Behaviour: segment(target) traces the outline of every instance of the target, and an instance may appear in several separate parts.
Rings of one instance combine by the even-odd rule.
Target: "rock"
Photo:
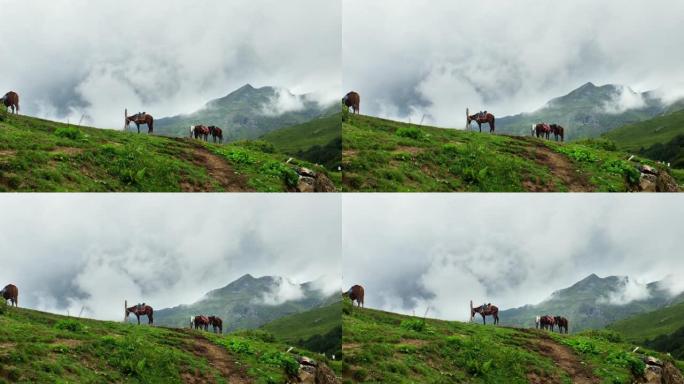
[[[320,363],[317,368],[315,384],[341,384],[341,382],[336,376],[334,372],[325,364]]]
[[[659,175],[659,171],[657,169],[647,165],[643,165],[640,167],[640,171],[643,173],[655,175]]]
[[[656,176],[651,174],[641,173],[639,183],[639,190],[643,192],[656,192],[656,188],[657,178]]]
[[[647,366],[644,373],[643,377],[645,381],[643,383],[650,384],[661,384],[662,378],[662,368],[657,366]]]
[[[301,176],[305,176],[309,177],[316,178],[316,172],[314,172],[314,171],[304,167],[300,167],[295,171]]]
[[[298,180],[296,188],[298,192],[314,192],[315,190],[316,179],[312,177],[302,176],[300,176]]]
[[[315,384],[316,382],[316,376],[317,376],[315,367],[307,366],[300,366],[300,368],[298,376],[299,382],[302,383]]]
[[[678,184],[674,178],[666,172],[662,172],[657,176],[656,185],[656,192],[678,192],[679,190]]]
[[[672,363],[668,362],[663,365],[662,371],[662,378],[661,382],[664,384],[684,384],[684,377],[680,371]]]
[[[336,190],[335,186],[332,182],[325,174],[319,173],[315,179],[314,190],[316,192],[335,192]]]
[[[663,362],[660,360],[654,357],[650,356],[646,356],[643,360],[648,365],[663,367]]]
[[[306,365],[316,367],[317,365],[316,361],[307,357],[303,356],[301,356],[298,358],[298,362],[302,365]]]

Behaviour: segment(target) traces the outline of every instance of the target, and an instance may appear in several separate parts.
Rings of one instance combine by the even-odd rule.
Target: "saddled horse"
[[[16,92],[12,91],[8,91],[0,100],[4,106],[8,109],[11,109],[11,112],[17,114],[19,113],[19,96]]]
[[[552,332],[555,324],[555,320],[554,317],[547,315],[545,315],[540,317],[540,329],[550,329]]]
[[[471,309],[471,320],[477,312],[482,316],[483,324],[486,324],[486,316],[492,316],[494,320],[494,325],[499,323],[498,311],[499,312],[498,308],[494,305],[489,304],[485,307],[484,305],[477,307]]]
[[[218,138],[219,143],[222,143],[223,138],[222,133],[222,129],[213,125],[208,127],[209,132],[213,139],[213,141],[215,144]]]
[[[214,316],[213,315],[208,317],[209,324],[212,326],[214,334],[215,333],[217,333],[217,329],[219,334],[222,334],[222,320],[220,317]]]
[[[554,319],[555,323],[558,327],[559,333],[568,333],[568,328],[569,322],[567,318],[560,316],[554,316]]]
[[[209,318],[206,316],[202,315],[198,315],[194,317],[194,329],[203,329],[206,331],[208,330],[209,322]]]
[[[360,110],[360,96],[357,92],[351,91],[350,91],[342,98],[342,102],[347,108],[347,110],[350,106],[352,109],[352,113],[354,113],[359,114]]]
[[[357,302],[357,306],[364,307],[364,300],[365,292],[363,287],[359,285],[353,285],[348,291],[343,293],[343,297],[349,297],[352,302],[352,308],[355,300]]]
[[[537,138],[541,138],[540,137],[544,138],[549,139],[551,131],[551,128],[549,124],[543,123],[539,123],[532,126]]]
[[[490,133],[493,133],[495,130],[495,117],[493,114],[486,112],[479,112],[475,114],[471,115],[469,114],[469,110],[467,107],[466,111],[467,121],[467,126],[468,128],[473,120],[478,124],[479,132],[482,132],[481,127],[482,123],[487,123],[490,128]]]
[[[153,134],[153,127],[154,119],[151,115],[144,112],[140,112],[131,116],[127,116],[127,108],[125,111],[125,129],[127,129],[131,122],[135,123],[137,128],[138,133],[140,133],[140,125],[145,123],[148,127],[148,134]]]
[[[143,303],[142,305],[137,305],[127,308],[126,309],[126,318],[128,319],[129,314],[132,313],[137,317],[138,326],[140,323],[140,316],[146,315],[148,318],[148,324],[153,325],[153,312],[154,312],[152,307]]]
[[[551,131],[554,135],[555,141],[559,141],[558,140],[560,136],[560,141],[563,142],[564,140],[564,128],[561,126],[557,124],[551,124],[550,127]]]
[[[208,141],[208,136],[210,132],[208,127],[204,125],[196,125],[190,127],[191,135],[192,137],[193,135],[195,139],[203,139],[204,141]]]
[[[9,284],[3,288],[0,292],[0,297],[1,295],[4,300],[9,300],[10,301],[10,305],[15,305],[13,306],[18,307],[18,289],[15,285],[11,284]]]

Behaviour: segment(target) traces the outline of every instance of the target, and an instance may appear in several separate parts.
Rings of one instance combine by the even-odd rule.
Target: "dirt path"
[[[210,366],[219,372],[222,377],[232,384],[239,384],[254,383],[253,379],[247,375],[245,367],[240,367],[238,363],[232,358],[226,349],[212,343],[203,337],[195,335],[192,344],[189,346],[192,353],[199,357],[205,358]],[[189,373],[182,373],[182,382],[191,384],[213,382],[212,378],[208,378],[200,375]]]
[[[246,178],[242,175],[236,174],[232,167],[223,159],[218,156],[213,154],[206,149],[200,146],[194,146],[192,154],[193,156],[192,161],[197,165],[206,168],[208,174],[222,186],[226,192],[239,192],[254,191],[247,184]],[[181,187],[184,192],[193,192],[205,190],[201,188],[207,186],[201,186],[191,185],[187,183],[182,183]]]
[[[555,363],[559,367],[569,375],[573,384],[598,384],[602,381],[593,375],[591,369],[588,365],[582,363],[572,351],[567,347],[558,344],[550,339],[542,338],[537,345],[538,352],[547,357],[551,358]],[[539,382],[548,382],[548,379],[545,380]]]
[[[530,158],[541,165],[547,166],[553,175],[560,179],[570,192],[589,192],[595,189],[589,182],[586,177],[578,173],[575,168],[570,159],[565,156],[554,151],[542,144],[537,144],[530,153]],[[532,188],[532,191],[546,191],[542,186],[542,189]],[[531,185],[525,184],[526,188],[530,189]]]

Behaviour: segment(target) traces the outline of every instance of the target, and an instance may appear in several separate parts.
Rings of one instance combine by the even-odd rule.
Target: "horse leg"
[[[138,325],[140,325],[140,316],[137,314],[136,313],[137,321]]]
[[[137,129],[138,135],[140,132],[140,124],[136,122]]]
[[[481,314],[483,321],[483,325],[486,325],[486,316],[483,314]]]

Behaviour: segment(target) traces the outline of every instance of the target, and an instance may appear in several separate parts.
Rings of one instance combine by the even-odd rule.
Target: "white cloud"
[[[603,104],[602,108],[606,113],[617,114],[632,109],[644,108],[646,105],[643,95],[634,91],[630,88],[625,86],[619,86],[613,94],[610,101]]]
[[[597,300],[598,303],[606,303],[616,305],[624,305],[636,301],[648,299],[651,295],[647,285],[623,275],[621,278],[619,290],[609,292],[604,296],[599,297]]]
[[[278,305],[286,302],[300,299],[305,296],[301,285],[293,282],[288,279],[280,277],[275,281],[271,290],[263,295],[257,302],[269,305]]]

